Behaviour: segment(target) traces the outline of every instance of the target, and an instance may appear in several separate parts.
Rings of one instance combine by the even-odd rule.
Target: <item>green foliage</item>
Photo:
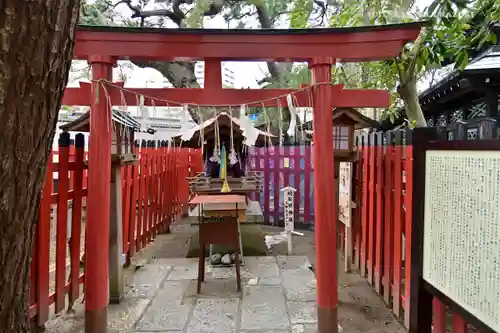
[[[486,43],[494,43],[496,39],[490,28],[492,22],[500,22],[500,2],[493,0],[474,0],[466,2],[462,0],[434,0],[428,8],[422,13],[411,7],[411,3],[399,0],[365,0],[360,2],[344,1],[338,14],[331,17],[330,25],[335,27],[342,26],[356,26],[368,24],[374,25],[409,21],[414,20],[428,20],[429,22],[415,42],[406,44],[399,58],[387,61],[365,63],[351,67],[344,64],[333,69],[337,83],[343,83],[347,87],[360,86],[364,88],[387,89],[393,93],[391,107],[385,111],[388,119],[394,119],[398,105],[404,104],[406,108],[406,115],[411,119],[410,123],[416,123],[420,127],[425,122],[416,94],[416,82],[429,71],[443,66],[448,63],[455,63],[456,70],[463,70],[468,63],[470,51],[481,47]]]
[[[290,28],[306,28],[308,24],[310,15],[311,15],[313,8],[313,0],[295,0],[293,3],[293,9],[290,14]]]
[[[92,2],[88,0],[81,0],[80,11],[79,24],[86,25],[102,26],[107,25],[113,25],[113,20],[114,12],[111,10],[113,7],[112,1],[108,0],[96,0]]]

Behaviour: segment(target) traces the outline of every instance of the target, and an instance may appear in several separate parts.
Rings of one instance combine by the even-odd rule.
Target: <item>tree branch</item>
[[[120,0],[115,6],[115,7],[120,4],[126,4],[129,9],[133,12],[130,18],[140,18],[142,24],[145,18],[162,16],[163,17],[167,17],[180,27],[184,18],[185,18],[185,14],[179,9],[180,3],[183,1],[175,0],[173,6],[173,10],[164,9],[148,10],[144,11],[138,6],[133,5],[130,0]]]

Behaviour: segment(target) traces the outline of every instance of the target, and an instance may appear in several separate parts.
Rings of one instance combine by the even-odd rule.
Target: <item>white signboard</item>
[[[343,223],[348,227],[351,227],[351,204],[352,200],[351,196],[352,180],[352,163],[348,162],[340,162],[339,165],[339,220]]]
[[[285,232],[287,233],[288,241],[288,254],[291,254],[292,250],[292,234],[294,231],[294,195],[295,189],[291,187],[286,187],[280,190],[284,192],[284,218]]]
[[[423,237],[423,279],[496,332],[500,332],[500,222],[500,151],[452,150],[428,150],[426,154],[425,177],[425,199]]]

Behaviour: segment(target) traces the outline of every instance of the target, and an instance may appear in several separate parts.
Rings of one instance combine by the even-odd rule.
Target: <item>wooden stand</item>
[[[199,258],[199,264],[197,289],[197,293],[201,293],[201,284],[204,280],[205,270],[205,253],[206,245],[219,244],[228,244],[234,246],[236,275],[237,281],[237,291],[241,291],[240,257],[241,237],[238,218],[238,205],[245,204],[245,197],[240,195],[202,195],[194,198],[190,203],[200,205],[198,221],[199,221],[199,243],[200,247]],[[203,204],[228,204],[230,203],[234,205],[234,210],[219,211],[220,216],[205,216],[203,209]]]

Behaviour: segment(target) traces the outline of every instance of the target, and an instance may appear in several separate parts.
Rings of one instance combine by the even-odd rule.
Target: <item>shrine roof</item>
[[[126,112],[123,112],[119,110],[113,109],[112,112],[112,118],[113,122],[120,125],[131,129],[135,131],[141,131],[141,124]],[[74,120],[59,127],[64,131],[90,132],[90,112],[86,112],[86,113]]]
[[[180,144],[182,141],[182,147],[199,148],[202,136],[207,141],[212,141],[217,134],[222,137],[229,138],[232,129],[234,137],[234,141],[240,143],[244,142],[248,136],[254,137],[255,140],[254,145],[260,147],[270,143],[276,143],[277,138],[272,134],[265,131],[254,128],[251,124],[245,129],[245,124],[238,118],[232,116],[225,112],[221,112],[215,116],[205,121],[201,124],[196,125],[190,129],[182,131],[179,135],[177,135],[172,138],[176,144]],[[245,133],[245,131],[252,131],[255,133]]]
[[[342,120],[347,119],[352,121],[355,129],[372,128],[380,128],[380,123],[364,115],[360,112],[354,108],[335,108],[332,112],[332,118],[333,126],[337,126],[342,125]],[[303,123],[305,128],[312,128],[312,120]]]

